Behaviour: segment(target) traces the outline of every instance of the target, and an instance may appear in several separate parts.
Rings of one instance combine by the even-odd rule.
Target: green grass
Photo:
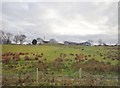
[[[23,52],[27,53],[25,52],[32,53],[30,52],[37,53],[44,53],[44,56],[42,56],[48,60],[48,61],[52,61],[58,57],[59,57],[60,53],[70,54],[71,53],[77,54],[82,53],[85,55],[93,55],[91,56],[95,55],[94,58],[99,61],[101,62],[105,62],[105,63],[109,62],[113,65],[119,64],[118,63],[117,59],[116,61],[115,59],[114,61],[109,58],[106,58],[106,60],[103,60],[103,56],[102,58],[97,52],[98,51],[103,54],[107,54],[108,49],[107,51],[106,47],[98,46],[72,46],[56,45],[3,45],[2,48],[2,53],[13,52]],[[71,58],[73,57],[68,55],[68,56],[66,57]],[[84,49],[83,51],[80,49]]]
[[[9,63],[5,64],[4,63],[2,64],[3,68],[2,67],[3,78],[4,76],[3,81],[7,79],[8,80],[6,83],[7,85],[11,84],[13,85],[18,79],[18,75],[20,75],[22,81],[26,76],[28,73],[30,76],[25,82],[26,85],[36,85],[36,68],[39,68],[39,85],[52,85],[48,82],[48,78],[50,81],[53,77],[57,79],[61,79],[63,78],[69,80],[73,79],[76,80],[78,80],[79,74],[79,70],[74,68],[75,59],[74,61],[75,56],[71,56],[70,53],[77,54],[81,53],[87,56],[90,55],[92,56],[87,58],[89,59],[88,60],[92,58],[100,62],[108,63],[109,61],[111,67],[115,66],[118,64],[118,60],[113,60],[111,59],[112,57],[104,59],[96,52],[98,52],[104,55],[104,54],[107,55],[108,51],[110,52],[115,51],[113,52],[117,52],[117,47],[113,47],[114,48],[111,50],[107,49],[112,47],[97,46],[74,46],[56,45],[2,45],[2,52],[3,54],[9,52],[16,53],[14,52],[31,53],[28,55],[32,58],[33,57],[35,57],[31,55],[32,52],[36,54],[39,54],[43,53],[44,54],[42,58],[39,58],[39,60],[32,60],[26,61],[22,58],[24,58],[24,56],[20,55],[21,60],[16,62],[17,61],[10,61]],[[93,71],[89,70],[89,69],[93,67],[93,63],[90,63],[88,70],[85,70],[86,68],[79,67],[82,68],[82,76],[87,76],[82,79],[81,80],[79,84],[81,84],[86,85],[90,80],[88,79],[92,77],[97,79],[101,79],[103,76],[107,78],[104,80],[100,80],[107,85],[117,85],[116,79],[118,78],[116,77],[118,77],[116,72],[111,72],[105,71],[107,72]],[[61,64],[60,62],[60,67],[55,67],[53,64],[55,59],[60,56],[61,53],[63,53],[67,55],[64,59],[68,59],[73,61],[69,62],[71,61],[66,61],[64,60]],[[44,67],[41,63],[37,63],[43,58],[43,59],[46,58],[47,60],[48,61],[44,61]],[[50,66],[47,69],[48,74],[46,74],[46,69],[44,69],[45,64],[46,65]],[[88,64],[89,62],[89,60],[87,64],[87,60],[82,63],[79,64],[85,64],[84,66]],[[110,82],[107,82],[107,81],[109,77],[114,78],[116,78],[114,81],[114,79],[110,79]],[[60,82],[56,82],[60,85],[64,82],[62,81]],[[76,81],[72,83],[74,83],[70,85],[76,85]],[[109,54],[112,55],[114,55],[114,53]],[[51,73],[54,73],[54,75],[51,75]],[[17,78],[11,78],[15,76]],[[84,82],[85,79],[88,82]],[[110,83],[113,82],[113,84]],[[99,64],[100,65],[103,63]],[[9,83],[12,82],[14,83]],[[20,83],[16,84],[17,85]],[[82,50],[83,49],[85,50]],[[99,66],[98,67],[99,69]],[[59,77],[60,76],[62,77]],[[98,82],[99,84],[99,81]]]

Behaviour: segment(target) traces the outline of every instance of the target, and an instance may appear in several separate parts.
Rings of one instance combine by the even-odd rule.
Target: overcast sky
[[[96,42],[101,38],[104,42],[112,44],[113,43],[117,43],[118,41],[118,3],[116,2],[5,2],[3,3],[2,4],[2,8],[0,8],[1,13],[2,11],[2,16],[0,16],[0,18],[2,21],[2,27],[1,27],[4,32],[10,32],[14,34],[14,35],[19,34],[23,34],[27,35],[27,37],[32,39],[35,38],[39,37],[43,38],[44,36],[48,40],[52,38],[56,39],[57,41],[62,42],[65,40],[79,42],[85,41],[90,39]]]

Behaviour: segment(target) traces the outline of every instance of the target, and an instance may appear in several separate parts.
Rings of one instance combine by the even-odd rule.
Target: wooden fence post
[[[36,80],[38,86],[38,67],[37,69],[37,73]]]
[[[82,72],[82,68],[80,68],[79,71],[79,77],[81,80]]]

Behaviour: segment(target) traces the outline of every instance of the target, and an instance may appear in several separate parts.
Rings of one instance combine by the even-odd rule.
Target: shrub
[[[17,53],[15,53],[13,57],[13,58],[15,61],[19,61],[20,59],[20,55]]]
[[[35,45],[37,44],[37,40],[35,39],[33,39],[32,44]]]
[[[25,56],[24,59],[25,60],[30,60],[29,56]]]
[[[38,60],[38,57],[36,55],[35,60]]]

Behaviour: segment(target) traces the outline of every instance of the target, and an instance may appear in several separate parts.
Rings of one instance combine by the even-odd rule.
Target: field
[[[2,61],[1,59],[2,65],[2,69],[3,83],[2,81],[3,86],[53,86],[103,86],[118,86],[118,65],[119,61],[118,52],[118,47],[116,46],[73,46],[57,45],[53,45],[47,44],[49,45],[3,45],[2,48]]]

